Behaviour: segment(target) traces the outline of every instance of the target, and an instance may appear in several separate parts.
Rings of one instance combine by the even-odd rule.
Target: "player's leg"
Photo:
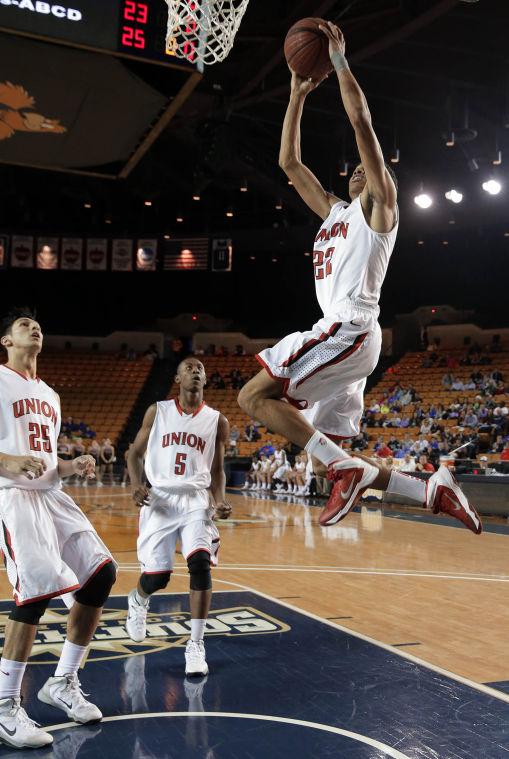
[[[205,656],[204,637],[205,628],[210,608],[212,593],[211,562],[216,555],[219,544],[219,534],[213,522],[208,519],[197,519],[183,526],[180,531],[180,536],[182,553],[186,560],[190,577],[190,591],[191,635],[186,647],[186,676],[205,676],[209,671]]]
[[[37,747],[51,744],[53,740],[51,735],[38,727],[27,715],[21,705],[20,689],[27,663],[34,641],[39,622],[50,600],[44,600],[15,607],[9,616],[5,629],[4,643],[0,665],[0,741],[17,748],[28,747]]]
[[[81,666],[100,619],[102,611],[116,578],[116,569],[114,561],[95,531],[90,529],[71,535],[62,548],[62,561],[72,568],[80,582],[80,587],[70,596],[64,596],[64,601],[72,604],[68,618],[66,639],[54,675],[48,679],[37,695],[40,700],[65,711],[68,717],[81,724],[96,722],[102,720],[102,714],[98,707],[84,698],[77,672]],[[83,515],[83,528],[88,521]]]
[[[126,621],[126,629],[130,638],[136,642],[142,642],[146,636],[146,620],[149,607],[149,599],[152,594],[167,587],[171,577],[174,557],[178,536],[178,524],[174,517],[172,508],[176,499],[165,500],[157,499],[152,493],[150,505],[140,508],[139,533],[137,544],[137,553],[142,569],[137,585],[128,595],[128,613]]]
[[[445,467],[441,467],[428,481],[391,469],[381,466],[374,460],[359,454],[354,454],[352,465],[329,476],[335,482],[326,506],[320,516],[320,523],[324,525],[332,524],[344,518],[358,501],[367,487],[387,492],[388,495],[394,494],[406,499],[411,503],[418,502],[435,513],[443,512],[455,517],[475,533],[480,532],[482,528],[480,520],[474,508],[470,505],[451,474]],[[326,435],[331,435],[337,439],[356,436],[360,428],[360,421],[363,410],[364,379],[345,387],[339,397],[316,403],[312,409],[301,412],[309,422],[317,425]],[[371,483],[365,485],[362,481],[362,471],[357,470],[355,461],[377,469],[377,474]],[[356,500],[348,499],[349,491],[354,494]]]

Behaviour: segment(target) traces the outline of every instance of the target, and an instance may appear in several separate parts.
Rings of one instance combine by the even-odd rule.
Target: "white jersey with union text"
[[[29,379],[24,375],[4,365],[0,365],[0,453],[18,456],[32,456],[43,460],[47,467],[43,476],[35,479],[30,479],[24,475],[13,475],[0,467],[0,488],[20,488],[30,490],[41,490],[59,487],[60,481],[58,473],[57,442],[61,421],[60,405],[58,395],[41,379]]]
[[[209,407],[204,402],[194,414],[185,414],[177,400],[157,402],[157,411],[149,437],[145,462],[145,469],[148,480],[155,488],[173,493],[203,490],[209,487],[211,482],[211,469],[214,458],[219,412]]]
[[[370,228],[364,216],[361,204],[360,195],[350,203],[340,201],[332,207],[328,217],[324,221],[315,239],[313,255],[314,273],[317,299],[325,317],[341,314],[345,302],[352,302],[357,307],[378,311],[378,303],[382,286],[396,239],[398,227],[398,219],[389,233],[379,233]]]

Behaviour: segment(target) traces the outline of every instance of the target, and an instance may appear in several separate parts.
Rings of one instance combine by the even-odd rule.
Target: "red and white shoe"
[[[374,466],[360,459],[348,458],[333,462],[328,466],[327,478],[335,483],[325,507],[321,513],[319,519],[320,525],[325,526],[334,524],[343,519],[356,505],[363,493],[376,478],[379,470]]]
[[[440,512],[447,514],[459,520],[469,529],[476,534],[480,534],[482,530],[482,522],[474,507],[470,505],[450,470],[446,466],[442,466],[427,480],[426,498],[426,507],[436,514]]]

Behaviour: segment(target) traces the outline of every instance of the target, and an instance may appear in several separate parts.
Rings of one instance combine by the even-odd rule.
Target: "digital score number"
[[[171,47],[167,48],[161,37],[161,28],[166,34],[166,27],[161,25],[161,19],[154,20],[153,8],[149,2],[139,2],[135,0],[121,0],[121,16],[119,46],[119,52],[124,52],[132,54],[159,56],[164,55],[173,57],[174,53]],[[185,59],[191,63],[195,63],[197,41],[191,37],[196,34],[198,23],[190,16],[187,24],[183,29],[180,35],[185,40],[182,47]],[[189,9],[194,11],[198,7],[196,0],[188,0]],[[161,50],[154,49],[154,40],[159,40]]]

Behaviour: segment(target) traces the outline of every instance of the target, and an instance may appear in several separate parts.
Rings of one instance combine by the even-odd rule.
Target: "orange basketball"
[[[319,80],[331,72],[333,68],[329,57],[327,36],[319,29],[319,25],[325,25],[324,21],[319,18],[304,18],[293,25],[287,33],[284,44],[284,51],[287,62],[290,68],[302,77]]]

